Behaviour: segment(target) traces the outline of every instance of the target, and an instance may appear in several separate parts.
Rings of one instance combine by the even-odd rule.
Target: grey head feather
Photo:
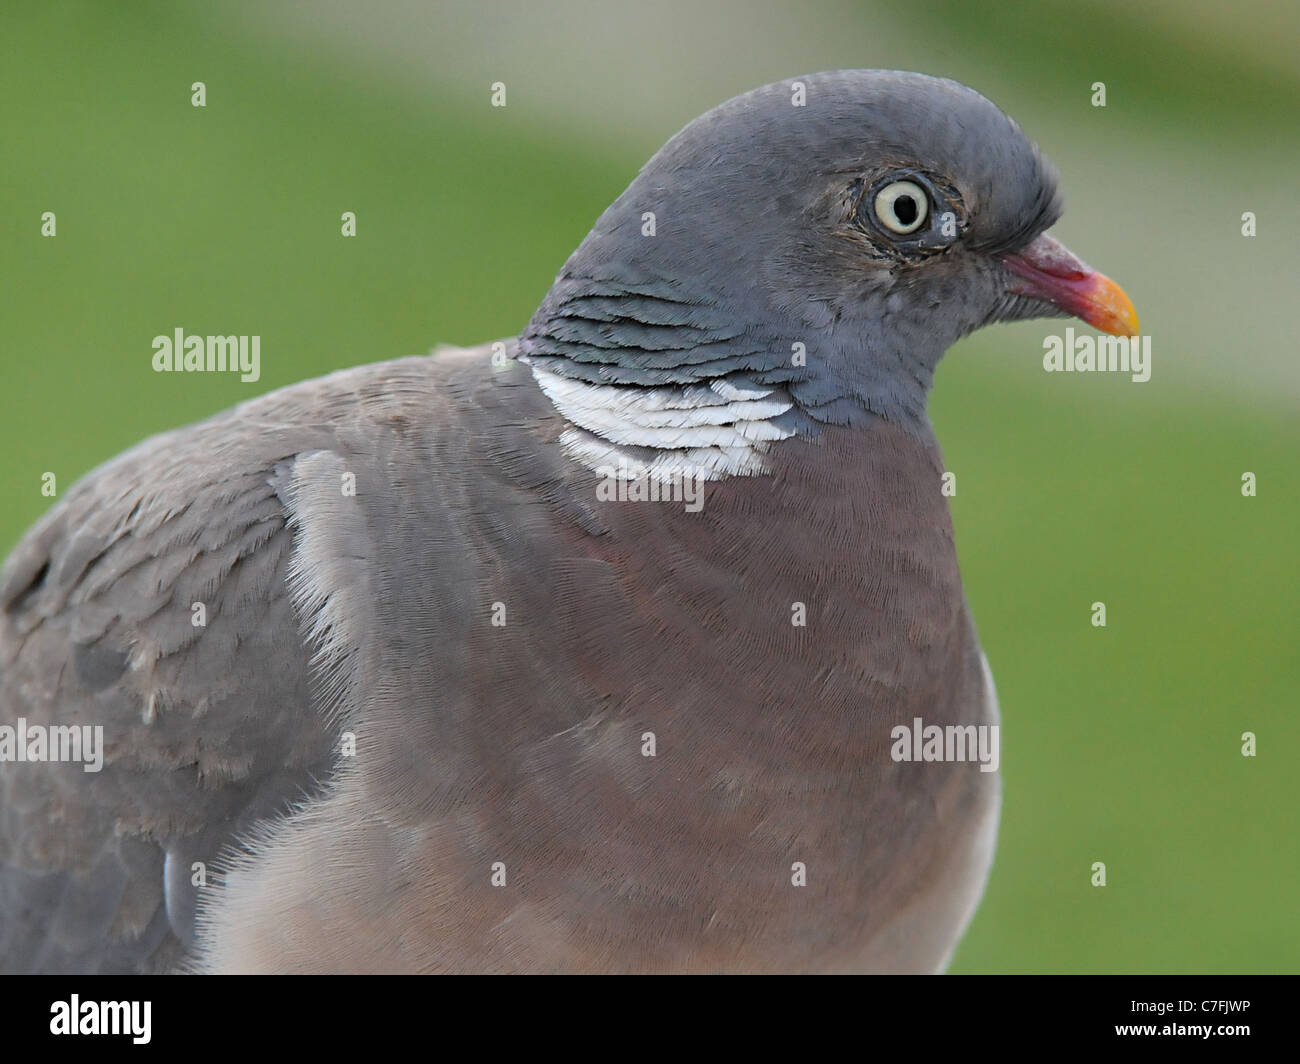
[[[821,423],[852,424],[880,415],[912,428],[925,423],[925,397],[942,353],[961,336],[991,321],[1051,314],[1052,308],[1011,295],[993,256],[1022,247],[1055,222],[1061,211],[1054,172],[1014,122],[980,94],[953,81],[897,71],[849,70],[804,76],[748,92],[697,118],[665,145],[602,216],[565,266],[523,335],[517,352],[549,372],[587,382],[642,387],[681,386],[718,379],[783,387],[795,404],[783,421],[797,431],[816,432]],[[893,175],[917,175],[936,195],[935,212],[949,207],[951,236],[933,244],[898,240],[863,220],[872,192]],[[795,106],[794,83],[804,85],[804,105]],[[654,214],[654,235],[646,235],[645,215]]]

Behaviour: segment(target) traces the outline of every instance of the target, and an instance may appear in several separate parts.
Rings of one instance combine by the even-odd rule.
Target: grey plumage
[[[1053,173],[1012,121],[981,96],[953,82],[890,71],[849,71],[809,77],[807,105],[793,107],[789,82],[773,84],[738,97],[696,120],[662,149],[600,219],[566,266],[522,337],[523,350],[547,369],[588,380],[650,384],[712,379],[742,370],[760,381],[785,384],[804,415],[818,422],[861,423],[868,410],[899,417],[920,417],[938,359],[956,339],[982,324],[1004,290],[1001,273],[985,267],[985,257],[1048,228],[1061,212]],[[848,219],[853,192],[902,167],[959,179],[960,250],[979,254],[919,257],[929,269],[863,270],[863,262],[892,264],[900,259],[887,240]],[[791,342],[808,344],[808,366],[791,366]],[[1007,307],[999,318],[1044,314],[1040,305]],[[656,213],[656,237],[640,237],[643,212]],[[888,305],[891,294],[908,298],[902,313]]]
[[[962,590],[925,397],[943,349],[984,322],[1062,311],[1017,287],[999,257],[1024,252],[1059,213],[1054,178],[1030,143],[991,103],[955,83],[895,72],[851,71],[806,77],[807,107],[793,108],[787,82],[724,103],[673,138],[597,222],[503,361],[486,346],[366,366],[285,389],[143,444],[88,475],[23,538],[0,575],[0,722],[103,724],[105,768],[0,763],[0,966],[7,970],[625,971],[932,970],[944,966],[982,890],[996,829],[998,780],[972,764],[894,762],[888,751],[897,724],[996,724],[997,707]],[[894,172],[915,174],[953,214],[956,232],[895,241],[861,214],[871,192]],[[604,500],[601,474],[613,462],[710,478],[703,508]],[[807,887],[791,886],[792,863],[807,865]],[[807,627],[790,623],[793,603],[806,605]],[[656,214],[655,236],[640,235],[644,211]]]

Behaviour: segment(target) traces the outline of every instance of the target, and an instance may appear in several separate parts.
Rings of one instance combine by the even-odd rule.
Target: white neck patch
[[[776,426],[771,420],[791,409],[794,402],[778,388],[718,379],[707,384],[654,387],[599,385],[559,375],[528,362],[539,386],[571,425],[560,438],[568,456],[599,473],[618,468],[628,475],[666,481],[686,476],[710,481],[734,475],[759,475],[767,470],[765,456],[772,442],[792,436],[794,431]]]

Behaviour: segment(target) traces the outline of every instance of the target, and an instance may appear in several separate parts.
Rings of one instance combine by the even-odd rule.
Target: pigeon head
[[[839,71],[769,85],[733,99],[695,120],[664,146],[600,219],[565,266],[522,338],[520,349],[553,395],[574,390],[568,381],[618,388],[737,388],[790,404],[771,424],[790,433],[884,416],[906,424],[924,424],[926,395],[942,352],[963,335],[990,322],[1073,314],[1109,333],[1137,331],[1132,305],[1115,284],[1087,267],[1045,232],[1062,213],[1055,173],[1016,124],[983,96],[953,81],[894,71]],[[589,418],[597,435],[614,438],[600,419]]]

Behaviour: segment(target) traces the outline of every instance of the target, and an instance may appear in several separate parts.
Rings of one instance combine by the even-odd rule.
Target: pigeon
[[[940,357],[957,339],[991,322],[1072,315],[1108,334],[1137,333],[1132,302],[1048,234],[1062,212],[1055,173],[1018,126],[983,96],[953,81],[898,71],[842,70],[768,85],[721,104],[674,135],[593,225],[519,336],[363,366],[281,389],[139,445],[85,476],[19,541],[0,574],[0,970],[29,972],[626,973],[942,972],[980,900],[993,858],[1000,804],[996,693],[963,590],[927,398]]]

